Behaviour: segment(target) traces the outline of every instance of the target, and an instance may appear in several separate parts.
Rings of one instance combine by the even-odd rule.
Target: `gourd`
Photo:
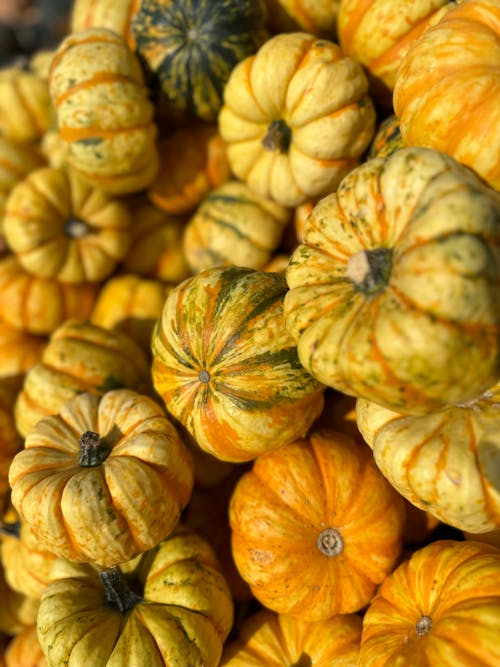
[[[2,512],[6,504],[9,494],[10,489],[8,479],[8,471],[13,457],[22,447],[22,439],[16,429],[13,410],[17,392],[17,387],[11,387],[3,378],[0,382],[0,512]]]
[[[10,635],[14,635],[18,633],[25,627],[36,623],[37,614],[39,606],[39,600],[28,597],[10,588],[6,581],[3,567],[0,566],[0,591],[2,602],[0,606],[0,632]]]
[[[335,38],[337,17],[341,0],[265,0],[268,16],[268,23],[273,33],[292,32],[300,29],[320,37],[331,39]]]
[[[0,133],[8,140],[23,143],[35,143],[51,125],[54,113],[48,88],[47,81],[33,73],[16,67],[3,67],[0,71]]]
[[[195,4],[184,0],[142,0],[139,11],[133,16],[132,27],[137,46],[137,52],[154,75],[169,104],[175,109],[206,121],[214,121],[222,103],[222,92],[232,69],[242,59],[255,52],[268,37],[264,0],[198,0]]]
[[[49,89],[56,116],[59,133],[68,146],[67,162],[88,182],[112,194],[129,194],[146,188],[155,176],[158,166],[158,157],[156,143],[157,128],[154,119],[154,109],[138,58],[128,47],[123,37],[105,28],[88,28],[68,35],[60,44],[52,60],[49,75]]]
[[[391,114],[384,119],[378,126],[374,137],[368,149],[367,159],[371,159],[375,157],[387,157],[404,146],[400,131],[399,120],[395,114]]]
[[[248,461],[267,450],[280,447],[305,434],[323,406],[323,386],[308,374],[299,363],[295,345],[284,328],[282,303],[286,288],[284,277],[277,273],[266,273],[235,266],[210,268],[184,281],[170,292],[152,336],[153,361],[151,369],[154,386],[169,412],[187,429],[201,449],[225,461],[238,462]]]
[[[365,400],[358,399],[356,409],[357,423],[367,443],[372,447],[375,461],[383,474],[408,501],[423,510],[429,511],[440,520],[461,530],[477,533],[484,533],[500,527],[500,471],[497,466],[500,455],[500,412],[500,385],[497,384],[475,400],[451,406],[444,410],[424,415],[403,415]]]
[[[292,253],[286,275],[289,288],[284,300],[285,326],[297,343],[300,362],[319,381],[342,392],[380,404],[389,409],[408,414],[424,414],[475,398],[498,381],[500,282],[500,196],[454,159],[435,150],[408,146],[385,158],[373,158],[346,175],[336,192],[319,201],[307,219],[304,242]]]
[[[358,611],[370,602],[378,586],[395,566],[401,553],[405,514],[402,499],[376,468],[368,447],[337,431],[327,429],[310,431],[308,436],[276,450],[261,454],[254,462],[251,470],[244,473],[237,482],[229,504],[232,552],[237,568],[259,602],[275,612],[296,617],[303,621],[318,621]]]
[[[387,667],[394,665],[415,666],[425,664],[453,667],[460,665],[481,665],[495,667],[500,659],[500,650],[498,642],[500,599],[500,549],[477,542],[461,542],[440,539],[417,551],[386,578],[364,616],[358,667]]]
[[[232,625],[233,605],[229,590],[214,553],[206,541],[181,526],[165,541],[139,558],[119,568],[110,568],[97,574],[86,564],[76,565],[62,561],[54,570],[55,581],[48,586],[42,597],[37,620],[38,636],[49,667],[58,667],[64,663],[71,667],[92,660],[93,667],[132,667],[137,664],[158,667],[170,665],[217,667],[222,651],[222,647]]]
[[[70,32],[76,32],[93,28],[106,28],[124,37],[131,51],[135,49],[135,40],[133,36],[131,24],[132,18],[139,8],[140,4],[140,0],[74,0],[70,15],[70,23],[69,28]]]
[[[0,319],[0,384],[12,387],[15,393],[20,389],[26,372],[36,363],[40,360],[44,348],[47,343],[47,339],[42,336],[37,336],[18,329]]]
[[[72,169],[43,167],[33,171],[12,189],[6,205],[3,227],[6,241],[24,269],[35,276],[54,279],[64,283],[98,283],[108,277],[127,253],[130,243],[129,230],[132,222],[126,205],[97,188],[91,186]]]
[[[269,198],[284,206],[296,207],[310,198],[320,198],[335,190],[341,179],[360,162],[361,156],[372,138],[375,127],[375,110],[368,93],[368,84],[360,64],[345,55],[337,44],[306,33],[280,33],[266,41],[255,54],[246,58],[234,67],[224,90],[224,103],[218,115],[219,132],[226,143],[229,162],[234,175],[263,197]]]
[[[5,667],[47,667],[47,663],[45,657],[38,641],[36,623],[25,627],[15,636],[11,639],[5,651]]]
[[[101,568],[114,567],[156,546],[171,533],[191,495],[193,480],[192,461],[175,428],[159,405],[147,396],[128,389],[115,389],[98,396],[85,391],[66,403],[57,412],[38,421],[26,436],[24,448],[14,457],[9,470],[12,503],[20,516],[43,546],[58,556],[77,562],[90,562]]]
[[[425,146],[447,153],[473,170],[493,188],[500,191],[500,137],[498,130],[500,115],[500,93],[498,85],[500,54],[500,4],[495,0],[463,0],[450,9],[437,24],[427,30],[411,47],[401,63],[394,86],[394,109],[399,119],[402,138],[406,145]]]

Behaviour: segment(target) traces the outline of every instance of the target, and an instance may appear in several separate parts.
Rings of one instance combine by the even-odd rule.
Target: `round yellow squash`
[[[471,171],[448,156],[427,148],[403,148],[386,158],[373,158],[349,173],[336,192],[320,200],[307,219],[304,241],[292,255],[285,275],[290,289],[284,299],[285,324],[297,343],[300,360],[306,369],[323,383],[352,396],[361,397],[400,412],[419,414],[475,398],[500,379],[500,195],[481,182]]]
[[[53,120],[54,112],[49,92],[47,81],[32,72],[16,67],[2,67],[0,71],[0,135],[10,140],[20,142],[34,142],[39,139],[50,126]]]
[[[306,33],[280,33],[264,43],[257,53],[240,62],[232,71],[224,90],[224,104],[218,116],[220,134],[227,144],[227,155],[233,173],[261,195],[285,206],[297,206],[307,199],[323,196],[333,191],[343,176],[359,163],[361,155],[373,136],[375,125],[375,110],[367,93],[368,85],[361,66],[354,60],[344,55],[338,45]]]

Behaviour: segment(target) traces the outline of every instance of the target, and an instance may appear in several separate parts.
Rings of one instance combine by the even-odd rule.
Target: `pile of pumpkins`
[[[496,666],[500,665],[500,2],[495,0],[74,0],[68,33],[54,49],[36,53],[26,65],[0,69],[0,591],[0,665],[8,667],[291,667]]]

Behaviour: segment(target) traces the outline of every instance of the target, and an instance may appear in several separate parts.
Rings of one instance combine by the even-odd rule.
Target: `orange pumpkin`
[[[359,610],[369,603],[378,586],[395,566],[402,550],[402,539],[405,517],[403,501],[375,467],[369,448],[334,430],[312,431],[308,438],[261,455],[254,461],[252,470],[244,473],[237,483],[229,504],[229,519],[232,532],[232,551],[238,570],[260,602],[273,611],[298,617],[304,621],[318,621]]]
[[[500,664],[500,645],[498,641],[500,626],[500,549],[477,542],[461,542],[444,540],[434,542],[417,551],[386,578],[364,616],[358,667],[419,667],[423,665],[435,665],[441,667],[473,666],[496,667]]]

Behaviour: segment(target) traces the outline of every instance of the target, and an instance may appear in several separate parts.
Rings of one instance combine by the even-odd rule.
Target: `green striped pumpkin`
[[[268,36],[266,25],[266,12],[262,0],[144,0],[132,21],[132,28],[139,54],[152,73],[157,76],[161,89],[173,107],[190,113],[205,120],[215,120],[222,103],[223,88],[233,67],[240,61],[255,52]]]
[[[250,460],[262,453],[289,443],[305,434],[323,407],[323,386],[306,372],[299,362],[296,347],[284,326],[282,305],[287,286],[282,274],[255,271],[241,267],[231,266],[208,269],[186,280],[169,293],[152,337],[152,375],[155,389],[162,398],[168,411],[186,427],[201,448],[222,460],[237,462]]]

